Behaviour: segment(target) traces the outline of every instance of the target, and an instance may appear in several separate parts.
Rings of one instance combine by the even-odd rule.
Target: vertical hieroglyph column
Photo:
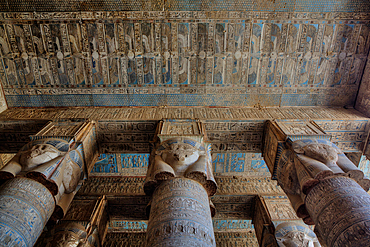
[[[0,189],[0,242],[6,246],[33,246],[49,219],[56,211],[59,205],[63,204],[61,218],[68,207],[65,201],[71,202],[81,180],[86,177],[91,167],[89,161],[93,160],[96,148],[95,133],[95,125],[90,122],[54,122],[49,124],[37,134],[31,137],[31,142],[24,146],[11,161],[6,164],[0,171],[0,179],[3,183]],[[68,196],[68,200],[62,200]]]
[[[264,156],[270,169],[280,185],[287,195],[298,216],[302,218],[306,224],[314,224],[317,237],[328,246],[366,246],[370,241],[370,196],[367,192],[370,186],[370,180],[364,176],[364,173],[355,166],[337,146],[330,142],[330,136],[326,135],[314,122],[298,122],[269,122],[266,126],[264,145]]]
[[[145,193],[152,196],[150,206],[150,213],[146,241],[146,247],[195,246],[216,246],[212,222],[212,216],[215,210],[212,207],[209,197],[215,193],[217,188],[212,173],[210,150],[210,145],[204,142],[204,129],[201,123],[196,120],[163,120],[159,124],[154,142],[156,146],[150,157],[150,162],[144,187]]]

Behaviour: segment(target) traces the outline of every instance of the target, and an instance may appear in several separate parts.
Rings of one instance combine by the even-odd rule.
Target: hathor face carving
[[[53,146],[48,144],[39,144],[35,145],[30,149],[26,151],[20,155],[20,163],[25,170],[31,169],[39,165],[47,162],[61,155],[61,152]]]
[[[307,247],[311,247],[318,246],[314,244],[319,242],[318,241],[310,237],[303,232],[293,231],[292,232],[288,232],[285,236],[281,238],[277,238],[277,239],[279,246],[290,247],[297,247],[302,246]]]
[[[169,164],[174,168],[177,168],[182,166],[186,166],[192,164],[196,161],[197,161],[199,157],[199,153],[198,150],[190,145],[186,144],[170,144],[170,149],[162,154],[162,157],[165,162]]]
[[[320,161],[326,164],[331,163],[336,163],[338,159],[338,154],[340,151],[333,147],[325,144],[310,144],[304,147],[303,148],[304,154],[310,157]]]

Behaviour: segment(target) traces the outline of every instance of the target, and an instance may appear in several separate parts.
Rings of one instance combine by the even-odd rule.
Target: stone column
[[[8,109],[7,103],[5,98],[3,88],[2,83],[0,83],[0,113],[6,110],[7,109]]]
[[[16,177],[16,178],[6,181],[0,189],[0,242],[5,246],[33,246],[43,229],[43,228],[53,212],[55,205],[54,198],[50,191],[45,186],[38,182],[28,178],[20,177]]]
[[[343,246],[368,246],[370,242],[370,196],[357,182],[350,178],[339,176],[335,176],[322,180],[318,185],[314,186],[307,196],[305,202],[308,211],[315,225],[315,230],[319,238],[323,239],[328,246],[340,247]]]
[[[163,182],[158,186],[153,195],[147,232],[147,239],[146,246],[156,247],[157,246],[192,246],[196,247],[205,246],[216,246],[214,235],[209,201],[207,193],[203,186],[198,182],[191,179],[183,178],[174,178]]]
[[[209,197],[216,192],[217,187],[212,174],[211,158],[210,153],[210,145],[204,142],[204,129],[201,123],[195,120],[163,120],[159,124],[155,141],[156,145],[150,157],[150,162],[144,186],[145,193],[152,196],[152,200],[149,206],[149,219],[146,240],[146,246],[149,247],[161,246],[165,247],[192,246],[196,247],[205,246],[216,246],[212,222],[212,212],[215,213],[214,208],[211,208]]]
[[[363,172],[356,167],[337,146],[330,142],[330,137],[311,122],[307,124],[294,122],[289,127],[289,123],[276,123],[268,122],[266,131],[264,153],[270,169],[287,195],[298,216],[302,218],[306,224],[314,224],[317,237],[327,246],[367,246],[370,241],[370,196],[367,192],[370,186],[370,180],[364,176]],[[297,133],[288,133],[290,131],[297,131]]]
[[[35,136],[31,137],[31,142],[24,146],[11,161],[0,170],[0,180],[5,182],[0,188],[0,242],[4,243],[8,246],[33,246],[51,216],[55,211],[57,205],[63,202],[63,209],[67,210],[68,206],[64,204],[71,202],[81,180],[87,176],[87,170],[90,165],[86,161],[91,160],[94,153],[94,147],[95,139],[90,137],[94,131],[94,124],[89,122],[62,122],[60,123],[50,123]],[[67,197],[68,200],[62,200]],[[63,217],[64,213],[60,215]]]

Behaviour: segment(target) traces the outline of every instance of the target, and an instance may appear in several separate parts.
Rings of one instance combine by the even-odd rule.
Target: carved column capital
[[[31,141],[22,148],[13,159],[8,162],[0,171],[0,181],[9,180],[0,189],[0,193],[7,193],[9,184],[15,181],[26,184],[31,184],[24,191],[34,192],[35,196],[39,191],[43,191],[45,196],[38,196],[31,198],[25,193],[20,193],[19,198],[25,203],[43,204],[46,203],[46,195],[50,195],[53,204],[48,203],[48,213],[46,218],[40,218],[42,214],[37,214],[30,222],[26,217],[22,218],[23,223],[14,222],[11,218],[0,218],[0,224],[6,225],[11,229],[16,232],[19,224],[24,224],[23,232],[32,232],[34,239],[24,246],[28,246],[35,241],[50,218],[54,221],[56,221],[64,216],[74,196],[81,184],[83,179],[87,177],[97,153],[95,126],[94,122],[84,121],[66,121],[50,122],[39,132],[35,135],[31,137]],[[23,212],[26,207],[9,203],[1,207],[0,214],[5,213],[16,217]],[[0,231],[0,239],[9,237],[12,231]],[[10,198],[16,195],[9,194]]]
[[[206,141],[206,137],[202,123],[198,120],[188,119],[173,120],[165,119],[158,124],[157,131],[153,143],[154,147],[149,160],[149,166],[144,186],[145,193],[153,196],[148,208],[149,214],[149,218],[146,242],[147,246],[215,246],[215,240],[212,222],[212,212],[215,212],[213,205],[208,197],[216,193],[217,186],[212,173],[212,162],[210,150],[210,146]]]
[[[364,230],[362,234],[353,229],[366,229],[370,221],[370,212],[368,208],[370,197],[367,192],[370,186],[370,180],[364,176],[363,172],[355,166],[337,146],[330,141],[330,137],[312,121],[290,122],[280,121],[270,122],[266,124],[264,145],[264,156],[269,167],[279,184],[287,195],[298,216],[302,218],[306,224],[315,225],[318,236],[329,246],[363,246],[366,241],[370,241],[370,233]]]
[[[164,120],[159,123],[156,136],[153,143],[155,147],[152,152],[149,161],[149,165],[145,183],[144,184],[144,190],[147,195],[151,195],[157,186],[162,182],[169,179],[179,177],[189,178],[197,181],[203,185],[209,196],[215,195],[217,189],[217,185],[214,178],[212,170],[212,161],[210,149],[210,144],[205,141],[205,136],[204,128],[201,122],[197,120]]]

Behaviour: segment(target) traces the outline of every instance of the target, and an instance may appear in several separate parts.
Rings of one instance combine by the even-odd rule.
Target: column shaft
[[[326,179],[322,181],[311,190],[308,194],[305,201],[307,209],[316,226],[316,230],[319,234],[326,242],[328,246],[338,247],[345,246],[368,246],[370,242],[370,195],[366,193],[364,189],[355,181],[347,177],[338,176]]]
[[[0,240],[1,246],[33,246],[43,229],[47,221],[53,212],[55,206],[54,197],[46,187],[40,183],[31,179],[22,177],[17,177],[4,183],[0,188]]]
[[[177,247],[182,246],[191,247],[216,246],[215,241],[208,195],[206,191],[202,185],[196,181],[185,178],[176,178],[165,181],[157,187],[153,195],[147,232],[146,246],[155,247]]]

